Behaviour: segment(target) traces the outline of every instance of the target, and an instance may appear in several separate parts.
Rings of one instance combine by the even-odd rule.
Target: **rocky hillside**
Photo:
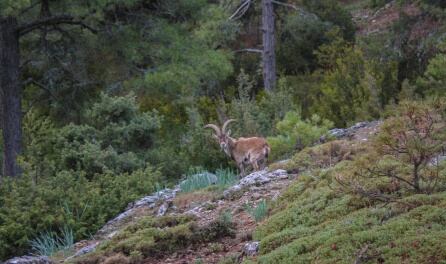
[[[63,252],[52,259],[40,258],[41,262],[33,262],[36,258],[13,259],[6,263],[121,263],[238,263],[244,260],[254,258],[258,254],[260,242],[253,238],[257,228],[261,227],[271,208],[277,208],[279,201],[283,201],[291,189],[308,168],[291,168],[292,159],[272,164],[269,170],[255,172],[239,180],[236,184],[223,188],[214,185],[191,192],[182,192],[181,184],[172,189],[165,189],[129,204],[126,210],[111,220],[92,237],[92,239],[78,242],[71,253]],[[347,129],[335,129],[330,131],[330,137],[342,139],[349,144],[360,144],[367,141],[370,135],[375,134],[381,122],[364,122]],[[333,165],[338,161],[333,160]]]
[[[382,122],[363,122],[346,129],[333,129],[315,145],[298,152],[290,159],[271,164],[269,169],[253,173],[233,183],[224,173],[225,181],[219,176],[208,173],[200,173],[190,177],[172,189],[164,189],[129,204],[126,210],[111,220],[90,239],[76,243],[74,249],[61,252],[50,259],[29,257],[12,259],[5,263],[74,263],[78,264],[119,263],[332,263],[443,263],[446,258],[446,190],[445,180],[444,123],[440,108],[433,108],[413,102],[401,105],[397,115]],[[192,179],[198,183],[193,189],[189,183]]]

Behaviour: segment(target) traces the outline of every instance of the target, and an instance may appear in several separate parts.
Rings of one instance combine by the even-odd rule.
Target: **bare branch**
[[[39,4],[41,3],[38,1],[35,2],[30,4],[31,5],[25,8],[21,11],[20,12],[18,15],[18,16],[22,16],[23,15],[35,7]]]
[[[32,78],[29,78],[23,82],[23,86],[25,86],[29,84],[32,84],[48,93],[52,98],[57,99],[57,97],[53,94],[51,90],[43,84],[39,82],[38,82]]]
[[[77,20],[73,17],[69,15],[60,15],[58,16],[54,16],[42,19],[29,23],[22,25],[18,27],[18,32],[20,36],[26,35],[28,33],[36,29],[46,26],[64,24],[73,25],[77,25],[89,30],[93,33],[97,33],[97,30],[84,23],[83,21],[79,20]]]
[[[238,9],[229,17],[229,20],[236,20],[243,16],[246,13],[250,6],[252,2],[252,0],[244,0],[246,1],[242,2]]]
[[[301,11],[300,10],[297,6],[287,3],[281,2],[275,0],[271,1],[276,4],[291,8],[297,11]]]
[[[263,53],[263,51],[259,49],[249,48],[245,48],[247,49],[242,49],[234,51],[234,52],[238,53],[245,52],[260,53]]]

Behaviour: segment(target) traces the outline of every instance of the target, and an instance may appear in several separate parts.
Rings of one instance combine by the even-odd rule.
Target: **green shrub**
[[[112,97],[102,93],[99,103],[95,103],[87,112],[86,116],[90,124],[77,125],[70,124],[60,128],[55,128],[52,122],[47,118],[41,118],[32,112],[25,116],[24,125],[28,146],[23,158],[26,168],[36,173],[35,177],[46,177],[60,171],[68,170],[83,171],[90,179],[97,173],[113,172],[118,173],[131,172],[145,168],[148,162],[145,152],[152,147],[156,131],[160,128],[160,117],[155,113],[139,113],[134,95],[122,97]]]
[[[370,0],[369,3],[370,1],[369,5],[373,8],[380,8],[384,6],[386,4],[390,2],[390,0]]]
[[[375,103],[377,94],[376,87],[369,85],[375,81],[372,75],[369,74],[368,66],[363,55],[362,51],[347,44],[342,39],[337,41],[333,41],[330,45],[322,45],[318,53],[319,59],[329,70],[324,72],[320,85],[320,95],[317,102],[313,107],[314,111],[324,117],[334,122],[337,127],[344,127],[353,122],[362,121],[374,117],[379,113],[376,109]]]
[[[238,180],[238,176],[237,175],[232,169],[228,168],[224,169],[217,169],[215,173],[217,177],[217,185],[220,186],[224,187],[230,185],[234,183]]]
[[[442,51],[430,60],[426,70],[422,76],[418,78],[416,84],[417,88],[416,92],[423,95],[440,96],[445,96],[446,94],[446,42],[443,45]]]
[[[310,263],[316,259],[322,263],[345,263],[353,262],[358,252],[368,244],[369,249],[364,256],[379,258],[389,263],[397,263],[404,259],[411,262],[428,263],[442,259],[446,256],[445,243],[442,238],[445,234],[442,227],[446,220],[444,213],[446,197],[444,192],[428,195],[411,195],[401,200],[401,203],[393,203],[389,205],[385,203],[372,204],[358,199],[351,195],[340,192],[333,186],[334,182],[330,175],[326,178],[305,177],[298,180],[286,190],[276,203],[277,207],[273,208],[271,216],[257,228],[254,234],[254,239],[260,240],[260,255],[257,259],[257,263]],[[345,172],[352,169],[342,165],[339,169]]]
[[[238,92],[238,97],[235,97],[228,106],[229,117],[237,120],[238,122],[231,126],[232,135],[235,137],[264,136],[272,134],[274,130],[274,124],[283,118],[286,112],[296,109],[296,105],[293,99],[293,91],[285,81],[279,81],[278,86],[274,93],[260,93],[257,98],[253,97],[255,84],[251,77],[242,70],[237,78],[238,84],[237,90]]]
[[[77,260],[77,263],[84,263],[86,259],[90,259],[91,263],[102,263],[101,257],[113,254],[120,253],[125,256],[136,255],[144,256],[144,258],[162,256],[198,243],[207,243],[223,237],[235,235],[232,220],[222,216],[205,226],[198,227],[195,217],[190,216],[164,216],[159,218],[151,217],[146,217],[141,219],[136,223],[131,224],[117,234],[110,240],[100,245],[97,251],[89,256]]]
[[[234,255],[226,256],[219,261],[218,264],[235,264],[240,263],[239,261],[240,255],[238,254],[232,254]]]
[[[373,143],[373,147],[366,155],[362,155],[349,165],[351,169],[346,172],[342,171],[335,176],[341,185],[352,192],[370,199],[377,199],[383,201],[395,199],[405,192],[418,192],[431,193],[444,190],[446,179],[444,173],[444,165],[434,160],[443,151],[446,146],[445,142],[446,136],[445,128],[446,124],[445,111],[446,107],[441,99],[431,102],[401,102],[394,112],[394,116],[388,118],[381,126],[380,131]]]
[[[9,256],[26,254],[31,247],[29,240],[34,237],[38,237],[39,233],[45,230],[58,230],[65,226],[72,229],[75,240],[83,239],[94,233],[110,219],[115,216],[125,208],[128,203],[150,193],[155,190],[155,182],[160,182],[160,174],[149,167],[144,170],[139,170],[132,173],[116,174],[112,173],[102,174],[97,174],[89,180],[84,172],[62,171],[51,177],[41,177],[36,181],[34,177],[25,173],[19,180],[3,179],[0,188],[0,258],[5,258]],[[55,235],[63,236],[61,232],[56,232]]]
[[[256,228],[253,239],[260,240],[260,255],[256,258],[257,263],[310,263],[316,260],[321,263],[353,263],[361,250],[364,257],[372,261],[395,263],[403,262],[424,263],[438,262],[446,257],[443,226],[446,221],[445,209],[446,203],[444,163],[437,164],[431,157],[439,154],[444,142],[444,104],[440,101],[427,102],[404,102],[392,112],[393,116],[384,123],[377,137],[366,142],[333,141],[325,144],[307,149],[295,155],[291,163],[306,170],[273,204],[269,218]],[[423,163],[419,171],[421,192],[414,190],[411,176],[414,172],[413,162]],[[355,191],[344,189],[345,185],[361,188]],[[343,179],[344,187],[338,184],[339,178]],[[432,182],[436,182],[436,188],[430,188]],[[389,155],[396,157],[389,160]]]
[[[344,39],[350,42],[354,41],[355,37],[355,31],[356,31],[354,22],[353,22],[351,14],[343,7],[343,4],[335,0],[303,0],[302,3],[305,8],[310,12],[315,14],[323,20],[331,23],[335,25],[342,31],[342,35]]]
[[[286,16],[280,31],[280,34],[278,38],[277,62],[280,68],[280,71],[288,75],[293,75],[301,73],[314,71],[317,67],[317,59],[314,52],[321,44],[328,42],[328,40],[325,35],[326,31],[333,27],[332,23],[326,21],[322,21],[318,16],[304,11],[304,12],[295,13],[293,12]]]
[[[368,142],[353,142],[346,140],[335,140],[327,143],[307,148],[297,153],[289,160],[285,163],[279,165],[284,169],[292,171],[293,170],[303,171],[325,169],[329,168],[345,160],[352,160],[357,155],[369,151],[370,146],[369,146]]]
[[[321,136],[326,134],[333,125],[333,123],[327,120],[323,119],[316,115],[313,115],[311,119],[307,120],[302,120],[300,116],[297,112],[289,112],[285,115],[284,119],[276,124],[277,136],[266,138],[271,147],[272,160],[275,160],[279,158],[283,158],[293,153],[297,149],[302,149],[315,143]]]

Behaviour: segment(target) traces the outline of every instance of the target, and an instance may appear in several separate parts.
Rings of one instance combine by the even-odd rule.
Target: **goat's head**
[[[214,130],[215,134],[213,134],[213,136],[217,141],[220,146],[220,147],[226,154],[230,155],[229,145],[229,141],[231,140],[230,134],[231,132],[229,129],[227,132],[227,128],[230,123],[236,121],[235,119],[230,119],[225,122],[224,123],[221,129],[216,125],[212,124],[208,124],[203,128],[210,128]]]

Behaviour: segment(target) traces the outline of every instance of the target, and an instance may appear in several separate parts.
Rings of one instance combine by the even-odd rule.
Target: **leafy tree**
[[[359,119],[365,119],[369,114],[368,108],[371,92],[363,81],[366,76],[365,62],[363,57],[361,51],[357,50],[352,47],[340,45],[334,43],[330,46],[321,46],[321,61],[331,69],[324,73],[320,88],[321,94],[318,100],[318,104],[313,108],[324,117],[334,122],[338,126],[345,126],[349,122],[355,121]],[[330,52],[332,48],[336,49],[336,58],[326,59],[332,56]]]
[[[430,60],[426,70],[423,76],[419,77],[416,82],[417,86],[417,92],[422,94],[429,95],[443,96],[446,95],[446,69],[445,71],[446,63],[446,53],[441,52]],[[443,49],[446,50],[446,48]]]
[[[355,37],[355,26],[352,20],[351,14],[341,6],[340,2],[333,0],[303,0],[302,5],[307,8],[308,11],[315,14],[323,21],[331,22],[332,23],[340,28],[344,39],[349,42],[353,42]]]
[[[88,179],[92,179],[95,174],[110,172],[118,174],[128,172],[130,173],[139,169],[144,169],[148,163],[147,151],[153,147],[156,132],[160,127],[160,117],[155,113],[139,113],[134,96],[130,95],[123,97],[112,97],[102,93],[100,101],[94,104],[86,113],[89,124],[78,125],[70,124],[60,128],[51,129],[52,125],[48,119],[39,120],[37,116],[32,116],[26,120],[27,133],[33,137],[24,156],[24,160],[28,169],[36,173],[35,179],[63,171],[82,171]]]
[[[314,14],[306,12],[300,12],[298,13],[291,13],[286,16],[279,32],[277,58],[280,72],[282,72],[288,75],[297,74],[304,72],[313,72],[317,67],[317,58],[313,52],[318,49],[319,46],[328,41],[325,33],[332,27],[331,23],[323,21]]]

